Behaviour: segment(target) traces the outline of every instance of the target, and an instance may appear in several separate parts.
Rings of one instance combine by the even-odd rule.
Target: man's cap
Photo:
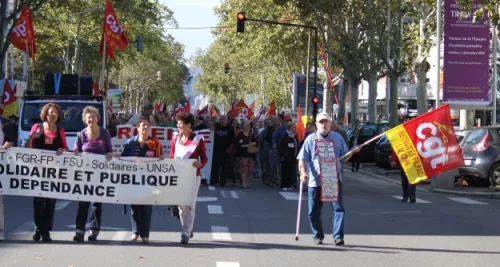
[[[320,122],[320,121],[325,119],[329,121],[332,121],[331,117],[325,112],[323,112],[319,113],[316,117],[316,122]]]

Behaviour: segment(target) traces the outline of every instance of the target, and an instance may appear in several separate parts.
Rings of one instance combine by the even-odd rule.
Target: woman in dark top
[[[282,180],[281,187],[283,191],[293,191],[292,187],[295,187],[294,182],[296,182],[297,176],[297,157],[299,150],[300,143],[296,135],[296,124],[290,121],[287,125],[287,133],[280,138],[278,145],[278,149],[280,157]]]
[[[74,152],[77,156],[81,152],[92,154],[105,155],[108,162],[113,158],[113,154],[110,133],[105,128],[101,127],[98,123],[101,118],[98,109],[92,106],[86,106],[82,113],[82,120],[88,126],[77,134],[77,138],[74,147]],[[76,220],[76,233],[73,240],[77,242],[83,242],[84,238],[90,203],[83,201],[79,201]],[[102,207],[102,203],[93,202],[90,217],[90,222],[91,227],[90,234],[88,238],[89,241],[96,241],[100,230]]]
[[[161,160],[165,159],[163,152],[162,144],[157,140],[151,138],[151,125],[150,120],[146,117],[141,117],[138,122],[137,127],[138,135],[129,139],[124,148],[121,157],[137,157],[158,158]],[[133,234],[130,240],[135,242],[140,236],[144,244],[149,243],[149,237],[152,212],[152,205],[131,205],[132,227]]]
[[[33,125],[30,133],[30,137],[25,146],[27,148],[39,149],[55,151],[57,155],[61,155],[64,151],[68,151],[64,129],[57,126],[56,124],[61,121],[61,111],[58,105],[53,103],[49,103],[44,106],[41,111],[40,116],[42,123]],[[36,229],[32,239],[38,242],[41,238],[43,242],[51,242],[50,231],[52,230],[55,210],[56,199],[40,197],[33,197],[34,213],[34,218]]]
[[[249,153],[248,150],[249,147],[257,147],[257,141],[250,132],[251,126],[249,121],[243,121],[241,127],[241,132],[236,136],[235,141],[234,147],[236,148],[236,157],[235,172],[240,174],[242,188],[249,188],[250,183],[252,174],[255,170],[254,154]]]

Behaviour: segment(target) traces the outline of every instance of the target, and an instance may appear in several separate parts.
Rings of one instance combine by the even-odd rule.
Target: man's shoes
[[[41,233],[38,231],[36,231],[32,238],[33,238],[33,240],[37,242],[40,241],[41,237]]]
[[[407,197],[403,197],[401,201],[402,202],[408,202],[408,198]]]
[[[0,241],[4,241],[5,240],[3,232],[0,232]]]
[[[73,241],[78,242],[84,242],[84,235],[80,233],[76,233],[74,237],[73,236]]]
[[[316,237],[314,238],[313,239],[315,244],[320,245],[324,244],[323,243],[323,239]]]
[[[147,237],[142,237],[142,243],[145,244],[149,244],[149,238]]]
[[[187,235],[182,235],[181,238],[181,244],[188,244],[189,242],[189,237],[185,236]]]
[[[192,231],[189,238],[192,239],[194,236],[193,232],[195,231]]]
[[[344,246],[344,244],[345,244],[343,239],[337,239],[334,241],[336,247],[337,246]]]
[[[47,234],[43,234],[42,237],[42,242],[46,242],[47,243],[52,242],[52,240],[49,233],[45,233]]]
[[[416,199],[417,198],[414,197],[410,198],[410,203],[416,203]]]

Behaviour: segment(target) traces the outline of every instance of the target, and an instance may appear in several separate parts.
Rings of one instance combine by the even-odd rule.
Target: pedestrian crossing
[[[449,203],[457,203],[471,205],[490,205],[490,203],[473,199],[472,198],[460,197],[442,197],[446,200],[451,202]],[[291,201],[298,201],[299,199],[299,193],[297,192],[278,192],[281,197],[286,200]],[[433,201],[427,200],[429,199],[416,198],[416,203],[419,204],[430,204],[438,202],[434,200]],[[302,196],[302,201],[307,201],[308,195],[307,197],[307,193],[303,193]],[[391,197],[397,199],[402,201],[402,196],[397,196],[395,195]]]

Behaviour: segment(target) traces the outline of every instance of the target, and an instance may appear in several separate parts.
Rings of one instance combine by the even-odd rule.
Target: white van
[[[54,103],[60,105],[62,120],[57,126],[64,128],[66,135],[66,140],[70,151],[73,150],[77,133],[85,128],[82,118],[83,109],[87,106],[94,106],[99,110],[101,119],[98,124],[106,128],[107,124],[105,100],[102,96],[81,96],[37,95],[25,95],[20,108],[19,117],[18,146],[20,147],[24,147],[26,141],[28,140],[30,131],[34,124],[42,122],[40,115],[41,110],[47,103]]]

